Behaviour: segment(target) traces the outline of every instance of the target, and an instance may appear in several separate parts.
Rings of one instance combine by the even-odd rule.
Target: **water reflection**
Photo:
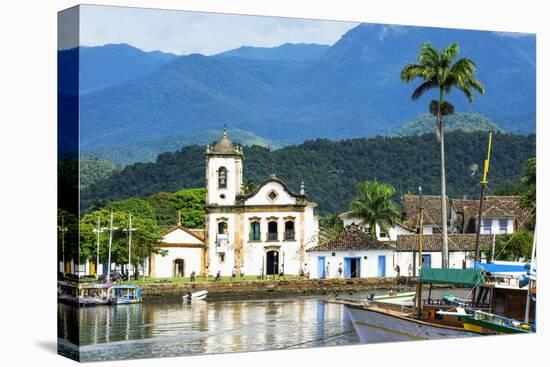
[[[141,304],[84,308],[77,312],[72,306],[60,305],[58,313],[59,337],[80,346],[81,361],[92,361],[135,358],[175,356],[193,354],[254,351],[282,348],[345,345],[359,342],[342,306],[337,304],[326,304],[317,298],[295,298],[289,299],[202,302],[162,304]]]

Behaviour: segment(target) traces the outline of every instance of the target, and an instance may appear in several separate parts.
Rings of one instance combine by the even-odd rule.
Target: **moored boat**
[[[182,295],[183,300],[189,302],[197,300],[202,300],[206,299],[208,292],[207,290],[201,290],[203,291],[199,291],[191,293],[190,292],[183,296]]]
[[[109,299],[110,303],[115,305],[140,303],[142,300],[142,292],[140,287],[133,285],[117,285],[109,288]]]
[[[521,321],[482,311],[477,311],[472,315],[468,315],[460,317],[463,322],[464,328],[466,330],[472,331],[480,334],[489,335],[514,334],[523,333],[529,333],[534,332],[534,327],[530,324]]]
[[[90,306],[105,305],[109,304],[108,291],[111,286],[110,284],[92,283],[76,283],[64,281],[58,281],[58,300],[62,302],[82,306]]]
[[[373,296],[371,300],[374,301],[383,303],[400,304],[407,305],[412,304],[413,300],[415,296],[415,292],[402,292],[402,293]]]
[[[440,299],[431,299],[431,294],[426,301],[416,303],[416,307],[373,301],[361,304],[349,302],[345,304],[350,319],[361,341],[367,343],[415,340],[430,340],[473,336],[479,334],[463,328],[460,317],[466,313],[459,307],[462,312],[451,312],[459,305]],[[429,269],[423,268],[417,282],[423,284],[442,284],[475,287],[484,281],[480,270],[468,269]],[[422,305],[419,309],[418,304]]]

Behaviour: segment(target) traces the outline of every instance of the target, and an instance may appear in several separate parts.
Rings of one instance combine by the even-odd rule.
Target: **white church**
[[[203,270],[211,274],[231,275],[234,268],[238,273],[242,270],[246,274],[277,274],[284,270],[284,274],[298,274],[306,259],[306,250],[317,245],[318,231],[318,219],[314,213],[315,204],[307,201],[303,181],[299,193],[292,192],[285,183],[273,175],[261,183],[253,192],[245,193],[243,183],[243,161],[244,157],[242,147],[236,146],[228,139],[225,128],[223,138],[213,146],[208,146],[206,150],[206,180],[205,261]]]
[[[150,264],[150,277],[168,277],[189,276],[193,271],[197,275],[202,274],[230,276],[235,269],[236,274],[255,275],[297,274],[307,261],[307,249],[318,245],[318,219],[314,213],[315,204],[307,201],[303,181],[299,193],[292,192],[285,183],[273,175],[261,183],[253,192],[245,193],[243,183],[243,162],[244,156],[242,147],[236,146],[228,139],[225,128],[223,136],[214,146],[206,146],[206,181],[205,226],[204,231],[183,228],[180,224],[166,232],[161,243],[154,246],[168,252],[165,256],[152,254]]]

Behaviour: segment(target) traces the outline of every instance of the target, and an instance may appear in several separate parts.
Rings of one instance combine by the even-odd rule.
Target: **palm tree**
[[[396,203],[390,199],[396,192],[395,187],[375,181],[366,181],[359,183],[357,188],[358,194],[350,203],[350,216],[360,218],[363,222],[369,226],[369,233],[376,236],[376,223],[387,233],[390,227],[395,225],[397,219],[400,215],[400,211]]]
[[[418,78],[422,79],[423,83],[415,89],[412,95],[412,100],[417,100],[428,91],[432,89],[439,89],[439,101],[433,99],[429,105],[429,110],[436,118],[436,131],[440,146],[441,205],[442,239],[442,268],[448,268],[448,254],[446,193],[445,172],[444,141],[444,116],[454,113],[454,106],[445,100],[445,95],[455,88],[463,92],[471,104],[473,100],[473,91],[484,94],[484,86],[474,75],[477,69],[475,63],[467,58],[461,58],[453,63],[459,52],[459,46],[455,43],[451,43],[448,48],[440,51],[429,43],[425,43],[421,46],[417,64],[408,64],[401,70],[401,81],[410,82]]]

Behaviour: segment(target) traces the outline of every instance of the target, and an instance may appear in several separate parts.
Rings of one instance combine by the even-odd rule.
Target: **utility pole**
[[[69,231],[68,230],[68,228],[64,226],[64,216],[61,216],[61,226],[58,226],[58,229],[61,233],[62,251],[63,269],[62,273],[64,277],[66,273],[65,252],[65,247],[64,242],[65,232]]]
[[[423,237],[423,210],[422,189],[420,185],[418,189],[419,191],[419,232],[420,230],[419,237],[419,272],[418,277],[420,277],[422,266],[423,261],[422,257]],[[417,307],[417,318],[421,319],[422,315],[422,285],[417,277],[416,291],[417,291],[416,295]]]
[[[488,149],[487,154],[487,158],[484,162],[484,166],[483,175],[481,182],[480,181],[481,186],[480,199],[478,215],[478,222],[476,238],[475,255],[475,262],[480,262],[481,258],[480,257],[480,249],[479,244],[482,222],[482,215],[484,195],[485,190],[487,183],[487,173],[489,169],[490,156],[492,139],[492,132],[489,132]]]
[[[96,234],[97,241],[96,256],[96,280],[100,279],[99,278],[98,268],[99,266],[99,257],[100,237],[100,233],[104,232],[104,229],[100,228],[100,217],[98,214],[97,219],[97,228],[93,229],[93,232],[97,233]]]
[[[108,254],[107,275],[107,282],[110,282],[111,259],[111,251],[112,245],[113,231],[118,229],[118,227],[113,227],[113,211],[111,211],[110,216],[110,223],[108,228],[103,228],[104,230],[108,230],[109,232]]]
[[[124,232],[128,232],[129,241],[128,246],[128,270],[127,272],[128,276],[128,280],[130,280],[131,259],[131,253],[132,233],[134,231],[137,229],[132,227],[132,215],[133,214],[129,213],[129,221],[128,228],[124,228],[123,230]]]

